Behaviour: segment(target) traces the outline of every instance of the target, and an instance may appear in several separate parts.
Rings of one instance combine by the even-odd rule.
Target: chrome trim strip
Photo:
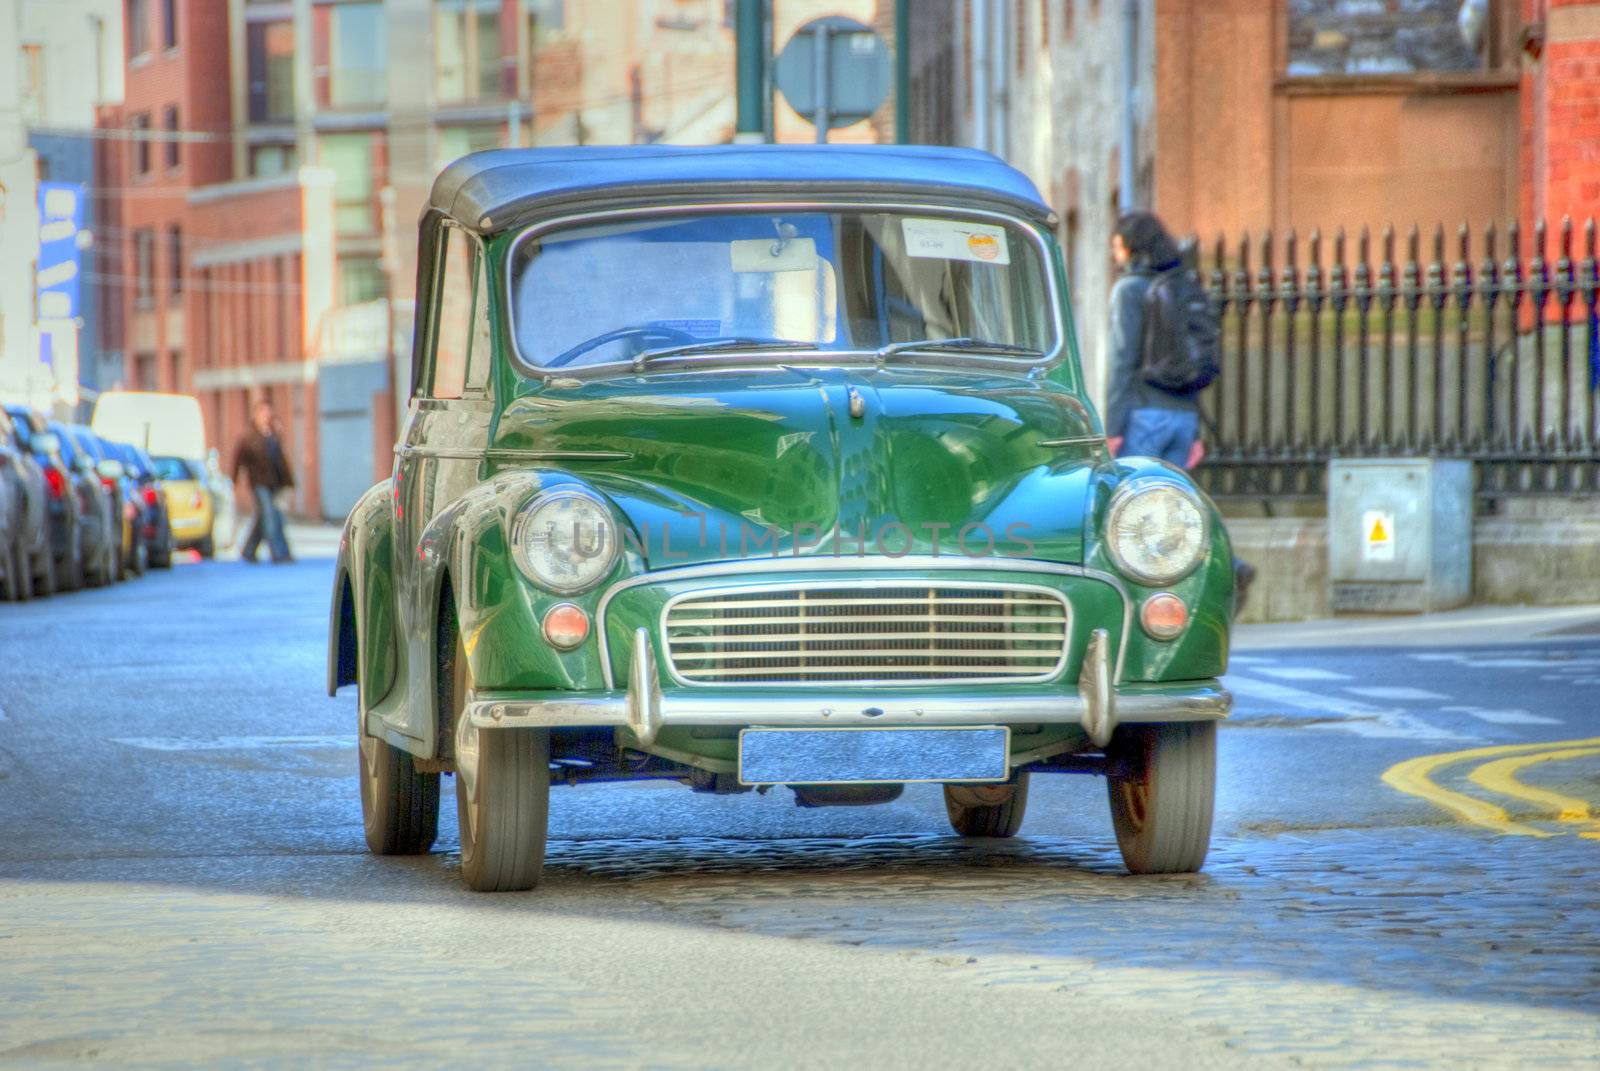
[[[699,688],[738,687],[764,688],[875,687],[904,687],[958,684],[1025,684],[1049,682],[1061,674],[1069,657],[1074,613],[1070,601],[1059,591],[1043,586],[1000,581],[991,583],[965,580],[944,581],[876,576],[831,581],[794,580],[777,583],[748,583],[697,588],[670,597],[664,605],[656,623],[663,647],[667,648],[665,662],[669,676],[678,686]],[[682,602],[725,594],[798,590],[817,587],[832,589],[904,588],[910,590],[934,587],[964,590],[998,590],[1038,593],[1060,604],[1065,614],[1065,637],[1059,645],[1059,653],[1053,665],[1024,676],[890,678],[841,681],[770,681],[748,680],[713,681],[689,679],[680,674],[671,653],[667,620],[673,608]],[[915,634],[888,634],[886,638],[917,639]],[[763,642],[759,635],[727,642]],[[869,627],[875,619],[863,618],[861,624]],[[1001,651],[983,651],[976,654],[1007,654]],[[1013,639],[1028,640],[1028,634],[1017,634]],[[944,633],[952,638],[961,638],[962,633]],[[741,657],[762,657],[762,653],[751,653]],[[1049,654],[1048,648],[1030,654]],[[771,653],[766,657],[784,657],[779,653]],[[846,671],[850,667],[839,667],[835,672]],[[745,623],[761,623],[758,618]],[[828,639],[824,633],[816,638]]]
[[[457,460],[559,461],[576,460],[627,460],[632,458],[632,453],[619,451],[539,450],[511,448],[458,448],[417,446],[397,444],[393,452],[401,458],[418,457]]]
[[[756,214],[777,211],[887,211],[922,213],[962,218],[982,218],[1014,226],[1026,233],[1037,253],[1048,291],[1054,347],[1042,357],[1028,361],[992,355],[938,355],[940,363],[973,364],[982,367],[1007,366],[1025,369],[1046,368],[1058,362],[1066,353],[1067,327],[1063,311],[1065,289],[1042,231],[1027,219],[995,210],[916,202],[865,200],[844,197],[805,201],[728,202],[722,201],[629,207],[574,213],[531,224],[516,235],[505,258],[503,292],[511,338],[510,354],[514,368],[524,376],[541,381],[553,372],[579,379],[634,373],[631,361],[552,369],[526,361],[520,347],[519,319],[512,276],[520,246],[531,238],[579,223],[622,218],[719,212]],[[751,362],[816,364],[827,367],[878,363],[875,351],[817,351],[820,362],[796,362],[795,350],[776,355],[728,350],[716,354],[664,359],[651,365],[662,370],[700,364],[726,365]]]
[[[608,644],[605,616],[613,599],[624,591],[643,585],[718,576],[847,571],[876,572],[878,577],[887,581],[908,572],[942,570],[994,571],[1068,576],[1104,582],[1117,591],[1124,605],[1122,636],[1114,665],[1113,684],[1122,680],[1128,643],[1133,625],[1134,602],[1124,582],[1113,574],[1086,566],[1029,559],[997,557],[967,558],[924,556],[889,557],[885,556],[817,556],[707,563],[650,571],[621,580],[606,588],[597,603],[595,613],[603,678],[608,689],[616,688]]]
[[[1046,448],[1080,445],[1101,445],[1107,442],[1105,436],[1099,435],[1079,436],[1039,440],[1036,445]]]

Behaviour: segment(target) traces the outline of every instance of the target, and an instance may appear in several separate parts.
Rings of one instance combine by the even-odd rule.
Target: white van
[[[98,396],[91,423],[93,430],[104,439],[142,446],[154,459],[179,459],[195,473],[203,474],[212,509],[206,511],[205,532],[185,533],[179,543],[203,547],[203,553],[232,544],[236,524],[232,482],[220,472],[216,450],[207,448],[203,414],[196,398],[186,395],[128,391],[105,391]],[[178,513],[190,512],[179,507]]]

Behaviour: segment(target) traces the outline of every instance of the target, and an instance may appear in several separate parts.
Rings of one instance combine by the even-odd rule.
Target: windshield
[[[970,350],[982,342],[1010,352],[1004,359],[1029,362],[1056,349],[1055,320],[1039,246],[1024,228],[949,216],[837,210],[825,211],[700,213],[593,224],[524,238],[515,249],[511,277],[514,323],[521,358],[538,369],[573,368],[631,360],[650,351],[730,349],[814,349],[857,353],[918,340],[962,339]]]
[[[198,465],[185,459],[167,456],[151,458],[156,477],[169,482],[199,480]]]

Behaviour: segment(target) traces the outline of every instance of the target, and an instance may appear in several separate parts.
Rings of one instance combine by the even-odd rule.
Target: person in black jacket
[[[1123,271],[1111,292],[1110,371],[1106,420],[1107,442],[1114,456],[1146,456],[1160,458],[1182,469],[1194,469],[1204,459],[1205,451],[1200,436],[1199,390],[1170,390],[1148,382],[1141,373],[1145,354],[1146,297],[1157,274],[1182,267],[1180,249],[1158,217],[1148,212],[1131,212],[1120,217],[1112,239],[1112,255]],[[1235,612],[1241,611],[1257,570],[1235,556]]]
[[[1107,437],[1114,455],[1158,457],[1180,467],[1189,468],[1198,461],[1199,409],[1196,390],[1170,390],[1147,382],[1143,375],[1146,309],[1146,297],[1157,274],[1181,267],[1180,249],[1157,216],[1146,212],[1130,212],[1119,218],[1112,240],[1112,255],[1123,273],[1113,287],[1110,300],[1109,376],[1106,421]]]
[[[261,541],[266,541],[275,564],[294,561],[286,539],[283,516],[276,499],[279,492],[294,485],[293,473],[278,436],[272,406],[264,400],[256,403],[253,412],[253,428],[237,443],[232,469],[236,482],[242,473],[248,477],[255,505],[255,512],[248,536],[241,550],[241,560],[254,564]]]

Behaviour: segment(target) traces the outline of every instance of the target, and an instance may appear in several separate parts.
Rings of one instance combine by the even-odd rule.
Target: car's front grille
[[[664,617],[665,646],[676,677],[690,685],[761,685],[828,682],[917,684],[926,682],[1041,681],[1056,675],[1065,659],[1070,613],[1066,600],[1056,592],[1044,588],[895,583],[875,583],[871,586],[774,586],[713,591],[675,598]]]

